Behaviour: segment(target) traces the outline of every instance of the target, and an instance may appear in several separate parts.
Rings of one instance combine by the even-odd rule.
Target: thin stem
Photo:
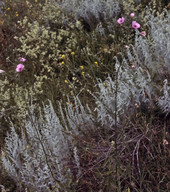
[[[114,115],[115,123],[115,145],[116,161],[116,183],[117,189],[115,190],[119,192],[120,190],[119,174],[119,165],[118,160],[119,162],[118,157],[118,140],[117,142],[118,138],[118,133],[117,118],[118,120],[117,111],[118,111],[117,106],[117,102],[118,86],[118,73],[120,68],[120,66],[116,72],[115,85],[115,111]]]
[[[48,159],[46,151],[43,143],[41,139],[41,137],[39,131],[35,125],[33,119],[32,120],[32,115],[30,115],[30,119],[32,123],[33,127],[34,127],[39,140],[42,147],[43,153],[44,151],[45,159],[46,163],[48,167],[52,177],[58,184],[61,188],[62,190],[63,188],[66,192],[65,186],[64,188],[64,184],[63,186],[60,181],[57,179],[56,178],[53,173],[50,165],[48,161]]]

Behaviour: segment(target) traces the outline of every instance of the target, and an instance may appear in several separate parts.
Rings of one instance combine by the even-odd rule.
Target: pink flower
[[[25,62],[27,60],[25,58],[21,58],[20,60],[21,62]]]
[[[124,23],[124,17],[120,18],[116,21],[120,24],[120,25]]]
[[[19,72],[20,72],[24,69],[24,65],[22,64],[18,64],[16,68],[16,71]]]
[[[127,45],[125,45],[125,48],[127,49],[131,48]]]
[[[6,72],[5,71],[0,69],[0,73]]]
[[[168,145],[169,144],[167,140],[165,138],[163,141],[163,145]]]
[[[134,17],[136,15],[134,13],[130,13],[130,17]]]
[[[140,24],[135,21],[132,21],[132,26],[135,30],[136,29],[140,28]]]
[[[143,30],[140,34],[143,36],[146,36],[146,32],[144,31]]]
[[[134,69],[135,69],[135,65],[132,65],[131,68]]]

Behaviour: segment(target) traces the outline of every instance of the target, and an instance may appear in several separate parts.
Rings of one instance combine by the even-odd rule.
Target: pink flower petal
[[[4,73],[5,71],[0,69],[0,73]]]
[[[143,36],[146,36],[146,32],[144,31],[143,30],[140,34]]]
[[[124,17],[120,18],[116,21],[120,24],[123,24],[124,22]]]
[[[20,60],[21,62],[25,62],[27,60],[25,58],[21,58]]]
[[[140,28],[140,24],[135,21],[132,21],[132,26],[135,30],[136,29]]]
[[[163,141],[163,145],[168,145],[169,144],[167,140],[165,138]]]
[[[130,47],[127,45],[125,45],[125,48],[129,49]]]
[[[130,13],[130,17],[134,17],[136,15],[134,13]]]
[[[22,64],[18,64],[16,68],[16,71],[19,72],[23,71],[24,67],[24,65]]]

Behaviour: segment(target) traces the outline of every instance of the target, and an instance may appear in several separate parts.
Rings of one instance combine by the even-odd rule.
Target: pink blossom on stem
[[[5,71],[0,69],[0,73],[6,72]]]
[[[21,58],[20,60],[21,62],[25,62],[27,60],[25,58]]]
[[[134,13],[130,13],[130,17],[134,17],[136,15]]]
[[[120,18],[116,21],[120,24],[120,25],[124,23],[124,17]]]
[[[163,145],[168,145],[169,144],[167,140],[165,138],[163,141]]]
[[[23,71],[24,67],[24,65],[22,64],[18,64],[16,68],[16,71],[19,72]]]
[[[135,65],[132,65],[131,68],[134,69],[135,69]]]
[[[136,29],[140,28],[140,24],[135,21],[132,21],[132,26],[135,30]]]
[[[131,48],[127,45],[125,45],[125,48],[127,49]]]
[[[140,34],[143,36],[146,36],[146,32],[144,31],[143,30]]]

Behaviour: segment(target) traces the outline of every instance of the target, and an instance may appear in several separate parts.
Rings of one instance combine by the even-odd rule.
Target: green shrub
[[[169,14],[167,10],[162,11],[164,1],[152,0],[146,9],[147,1],[101,1],[41,1],[14,1],[3,1],[1,15],[2,19],[0,27],[2,31],[1,42],[1,58],[0,69],[5,70],[0,75],[0,124],[1,128],[0,137],[3,164],[0,168],[3,172],[2,181],[4,177],[4,168],[18,185],[16,190],[39,191],[146,191],[169,191],[168,168],[169,124],[168,119],[170,110],[169,91],[169,24]],[[16,66],[19,62],[20,57],[25,57],[24,68],[23,72],[16,72]],[[131,25],[134,19],[142,26],[139,30],[134,30]],[[120,17],[125,17],[125,22],[121,25],[116,21]],[[128,15],[132,12],[136,13],[133,19]],[[140,31],[146,31],[146,36],[141,35]],[[9,185],[2,183],[1,188]],[[113,5],[117,5],[112,10]]]

